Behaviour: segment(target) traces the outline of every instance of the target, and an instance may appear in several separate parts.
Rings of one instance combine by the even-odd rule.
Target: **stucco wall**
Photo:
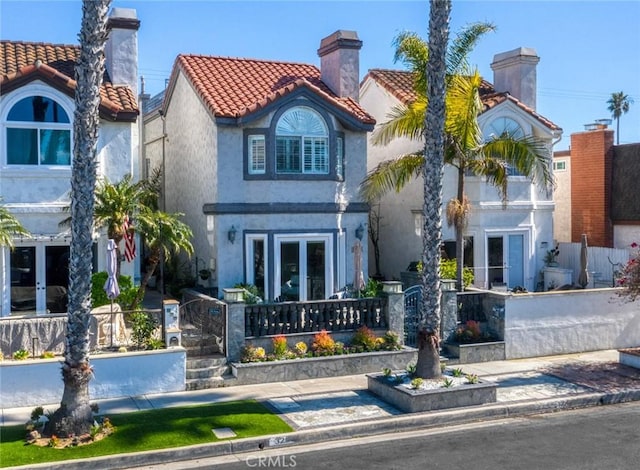
[[[177,391],[183,391],[185,387],[186,363],[186,351],[182,348],[174,348],[166,350],[150,351],[123,354],[108,354],[90,357],[94,372],[94,377],[88,386],[91,400]],[[64,386],[62,382],[59,359],[43,360],[7,361],[0,363],[0,401],[4,407],[38,406],[59,403],[62,396]]]
[[[184,213],[183,222],[190,226],[194,233],[193,242],[196,256],[209,266],[214,258],[214,240],[212,224],[207,225],[207,219],[203,212],[203,203],[216,201],[218,193],[218,176],[216,155],[218,147],[218,130],[209,114],[202,105],[200,100],[181,73],[170,97],[170,104],[166,114],[166,130],[168,137],[165,143],[166,189],[167,211]],[[158,149],[157,144],[154,151],[157,155]]]
[[[626,302],[618,295],[618,289],[594,289],[586,290],[510,295],[505,295],[505,328],[506,358],[511,359],[640,346],[640,302]]]

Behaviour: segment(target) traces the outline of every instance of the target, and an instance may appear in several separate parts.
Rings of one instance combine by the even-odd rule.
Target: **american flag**
[[[135,236],[129,222],[129,217],[125,216],[123,224],[123,228],[125,245],[125,251],[124,255],[126,260],[130,262],[136,257],[136,253]]]

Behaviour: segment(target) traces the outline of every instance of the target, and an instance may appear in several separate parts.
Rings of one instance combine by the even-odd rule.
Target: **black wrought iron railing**
[[[331,332],[355,330],[362,326],[366,326],[370,328],[387,328],[388,322],[387,300],[383,298],[365,298],[361,299],[328,300],[301,302],[288,302],[269,304],[262,304],[246,305],[245,310],[245,337],[249,338],[273,335],[313,332],[324,330]]]

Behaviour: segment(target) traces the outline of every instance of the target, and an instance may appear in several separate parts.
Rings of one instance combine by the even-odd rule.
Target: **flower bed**
[[[395,369],[404,369],[409,363],[417,361],[417,349],[404,347],[402,349],[393,351],[380,351],[316,357],[307,357],[296,359],[241,363],[231,363],[232,374],[237,378],[237,384],[247,384],[276,382],[351,375],[380,371],[385,367],[391,367]]]
[[[456,358],[458,363],[463,364],[506,360],[505,349],[505,341],[494,341],[492,342],[463,344],[457,343],[445,343],[444,346],[449,356]]]

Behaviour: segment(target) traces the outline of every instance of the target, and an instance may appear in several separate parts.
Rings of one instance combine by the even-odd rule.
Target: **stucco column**
[[[244,301],[240,302],[233,302],[227,301],[227,344],[226,357],[229,362],[239,362],[241,357],[242,350],[245,345],[245,305]]]
[[[397,281],[383,281],[383,292],[386,296],[388,300],[388,316],[387,320],[389,330],[398,334],[399,343],[404,346],[404,338],[405,334],[404,329],[405,318],[404,303],[404,294],[402,290],[402,283]]]
[[[441,285],[442,299],[441,303],[442,307],[441,316],[441,338],[443,342],[448,342],[453,341],[457,325],[457,313],[458,309],[457,302],[457,293],[454,280],[442,280]]]

